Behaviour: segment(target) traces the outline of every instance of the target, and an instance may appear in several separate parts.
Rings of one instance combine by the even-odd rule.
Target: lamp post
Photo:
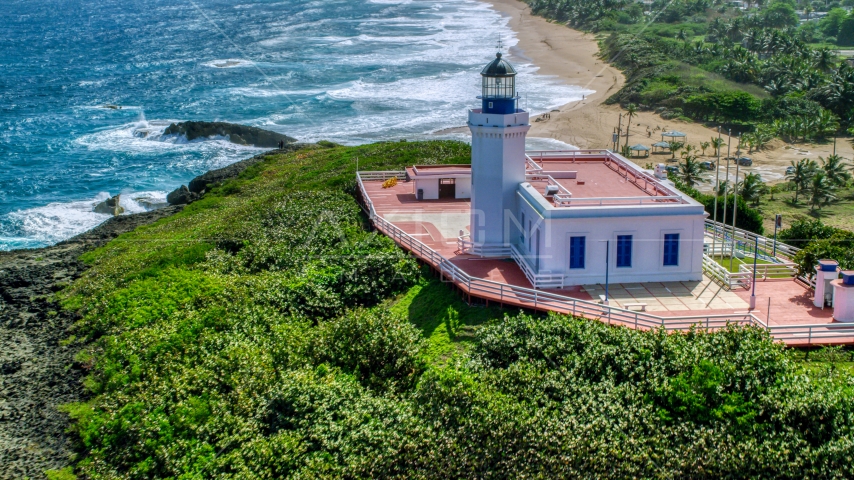
[[[719,144],[721,136],[721,128],[719,125],[718,130],[717,158],[715,165],[716,173],[716,180],[714,190],[714,197],[713,222],[713,227],[716,231],[718,197],[719,185],[720,163],[720,146]],[[713,232],[711,253],[710,257],[714,259],[716,243],[716,232]]]
[[[726,159],[726,175],[724,187],[724,200],[722,224],[723,226],[722,238],[721,265],[724,259],[723,256],[726,240],[727,203],[728,201],[729,177],[730,146],[731,142],[731,129],[728,129],[727,155]]]
[[[610,240],[606,240],[606,271],[605,294],[605,299],[604,304],[608,306],[609,292],[609,252]]]
[[[773,251],[772,255],[775,259],[776,257],[777,238],[778,228],[782,226],[782,215],[780,214],[776,214],[775,219],[775,225],[774,238]]]

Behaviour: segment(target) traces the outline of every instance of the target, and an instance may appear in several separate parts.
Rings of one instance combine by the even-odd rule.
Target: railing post
[[[538,293],[535,286],[534,295],[535,304],[534,306],[535,310],[536,310],[538,303]]]
[[[638,327],[638,314],[639,313],[635,312],[635,322],[634,327],[636,331]]]
[[[811,338],[812,330],[812,326],[809,326],[808,329],[808,345],[811,345]]]

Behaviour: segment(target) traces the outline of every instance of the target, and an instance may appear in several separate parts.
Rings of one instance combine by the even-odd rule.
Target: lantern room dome
[[[481,74],[482,76],[497,77],[504,77],[515,76],[517,73],[511,64],[502,58],[502,54],[500,52],[496,54],[496,58],[482,69]]]

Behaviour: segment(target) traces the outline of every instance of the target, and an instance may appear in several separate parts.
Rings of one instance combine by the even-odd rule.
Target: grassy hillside
[[[397,142],[356,147],[311,148],[271,157],[216,189],[180,213],[121,237],[84,258],[93,267],[62,295],[64,306],[82,315],[72,344],[82,349],[77,361],[88,369],[89,402],[67,406],[81,443],[75,468],[50,474],[56,478],[246,478],[658,477],[852,477],[854,382],[845,370],[819,365],[804,370],[762,330],[731,328],[719,333],[667,334],[608,327],[601,322],[469,306],[387,239],[370,231],[352,195],[356,160],[362,169],[392,169],[415,163],[466,163],[469,147],[455,142]]]

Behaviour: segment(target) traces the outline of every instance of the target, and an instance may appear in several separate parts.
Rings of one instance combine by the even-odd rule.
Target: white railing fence
[[[734,229],[731,225],[726,225],[711,219],[706,219],[705,224],[705,229],[707,233],[722,241],[723,244],[729,245],[730,251],[734,250],[742,252],[747,256],[753,256],[754,245],[758,244],[760,250],[759,254],[759,258],[764,260],[777,262],[782,261],[772,256],[775,252],[775,242],[773,238],[770,238],[737,228]],[[786,256],[789,260],[802,249],[777,241],[776,244],[776,254]]]
[[[719,329],[731,324],[756,326],[768,330],[775,339],[794,345],[854,343],[854,325],[825,324],[803,325],[768,325],[752,313],[742,313],[664,317],[578,299],[539,290],[502,283],[471,276],[448,259],[386,220],[377,214],[364,185],[365,177],[362,172],[357,172],[357,181],[367,212],[376,228],[412,254],[433,266],[443,278],[453,282],[471,296],[537,310],[545,310],[600,320],[609,324],[627,326],[637,329],[663,328],[673,332],[685,332],[692,328]]]
[[[406,180],[406,171],[372,171],[370,172],[358,172],[357,175],[360,175],[360,178],[365,181],[374,181],[379,180],[383,181],[387,180],[391,178],[396,178],[399,180]]]
[[[458,237],[457,242],[458,251],[463,254],[470,254],[485,257],[507,257],[511,256],[510,246],[498,246],[492,245],[486,246],[476,244],[470,240],[470,235],[466,234]]]

